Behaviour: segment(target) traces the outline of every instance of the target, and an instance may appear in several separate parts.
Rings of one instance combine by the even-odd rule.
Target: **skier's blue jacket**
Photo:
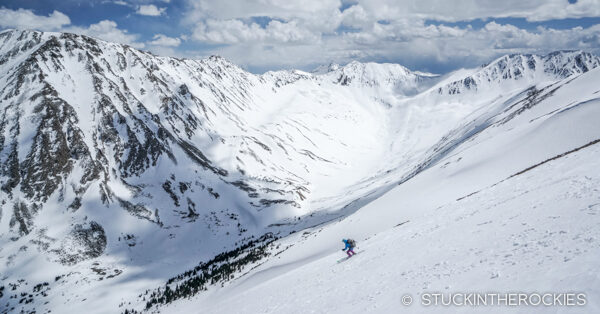
[[[342,250],[352,249],[352,246],[351,246],[349,241],[345,239],[343,240],[342,240],[345,244],[345,248]]]

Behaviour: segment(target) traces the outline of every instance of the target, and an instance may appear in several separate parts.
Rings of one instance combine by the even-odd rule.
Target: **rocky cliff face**
[[[159,57],[122,45],[104,42],[80,35],[11,30],[0,33],[0,100],[0,183],[4,221],[9,221],[5,235],[14,240],[31,233],[36,227],[34,221],[38,212],[49,206],[59,207],[73,213],[92,199],[103,207],[115,206],[138,218],[166,227],[216,212],[240,216],[239,227],[226,232],[241,234],[240,230],[274,224],[332,206],[316,201],[336,196],[319,182],[352,170],[362,159],[355,156],[369,150],[381,153],[381,145],[364,143],[385,133],[370,124],[386,119],[387,113],[377,106],[390,97],[413,94],[426,89],[440,79],[436,75],[413,72],[399,65],[352,62],[345,66],[331,65],[317,74],[294,71],[270,72],[261,76],[252,75],[218,56],[198,61]],[[600,64],[598,57],[583,52],[558,52],[546,56],[514,55],[502,57],[461,80],[442,84],[438,93],[457,94],[515,81],[531,83],[543,78],[556,79],[587,71]],[[355,139],[358,119],[369,136]],[[349,91],[366,94],[366,99],[351,99],[352,105],[348,106]],[[366,174],[351,179],[347,185],[362,181]]]
[[[367,141],[381,131],[371,125],[383,115],[375,101],[359,102],[344,94],[351,84],[356,89],[417,84],[421,77],[398,65],[352,64],[321,76],[295,71],[274,72],[257,77],[217,56],[197,61],[160,57],[128,47],[74,34],[11,30],[0,33],[0,179],[3,219],[9,223],[3,234],[14,241],[43,229],[57,234],[53,241],[43,246],[47,252],[64,252],[60,248],[62,239],[78,239],[84,224],[101,230],[103,222],[91,220],[104,208],[118,208],[132,216],[165,229],[203,219],[214,234],[229,233],[233,242],[250,230],[249,234],[260,233],[268,225],[289,225],[299,217],[332,206],[326,202],[313,209],[312,201],[333,196],[319,181],[351,170],[367,151],[380,149]],[[38,215],[43,211],[61,216],[63,221],[72,220],[66,225],[46,224]],[[97,254],[83,254],[79,259],[64,253],[53,260],[71,263]],[[301,101],[295,100],[297,91],[304,88],[321,90],[305,94]],[[92,249],[106,247],[106,237],[87,237],[83,244],[96,240],[105,243]],[[223,220],[236,220],[226,227],[219,226]],[[360,125],[368,134],[356,137]],[[359,181],[357,175],[345,184]],[[76,214],[83,207],[85,214]]]

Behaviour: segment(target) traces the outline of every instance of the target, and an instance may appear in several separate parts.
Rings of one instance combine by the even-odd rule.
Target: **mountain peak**
[[[334,62],[330,62],[329,64],[324,64],[320,65],[311,71],[310,72],[310,73],[318,75],[328,73],[336,70],[339,69],[340,65]]]
[[[526,61],[528,69],[532,70],[536,70],[536,63],[542,64],[546,73],[552,75],[557,75],[561,78],[567,77],[573,74],[578,74],[586,72],[600,65],[600,58],[588,52],[580,50],[561,50],[551,52],[545,55],[533,54],[510,54],[502,56],[490,63],[481,67],[484,69],[506,64],[515,66]]]
[[[307,252],[332,250],[343,228],[355,239],[381,239],[364,245],[388,244],[390,229],[402,240],[409,234],[425,234],[413,248],[430,243],[431,218],[444,211],[456,213],[436,220],[450,222],[446,227],[467,239],[455,261],[462,262],[473,246],[468,240],[475,233],[464,233],[466,213],[487,208],[488,214],[469,218],[475,232],[492,230],[485,235],[498,236],[506,223],[521,228],[524,236],[532,235],[521,221],[548,214],[543,202],[549,194],[561,200],[575,187],[586,193],[588,211],[577,211],[589,230],[596,230],[589,214],[596,212],[598,174],[584,185],[572,184],[573,172],[564,175],[564,191],[555,189],[553,174],[564,171],[551,170],[534,193],[543,194],[540,199],[527,199],[521,203],[536,205],[534,216],[519,216],[523,208],[514,204],[515,187],[527,187],[539,166],[551,160],[552,168],[568,158],[573,165],[586,163],[579,153],[598,154],[584,143],[598,143],[596,120],[600,114],[595,97],[600,72],[557,80],[598,66],[598,57],[580,51],[533,55],[506,55],[481,68],[454,74],[439,86],[473,92],[459,101],[445,94],[420,93],[441,78],[432,74],[413,71],[399,64],[351,62],[343,66],[331,62],[317,75],[297,70],[269,72],[259,76],[247,72],[225,58],[214,55],[198,60],[161,57],[123,45],[69,33],[8,30],[0,32],[0,267],[0,304],[11,311],[96,312],[121,312],[125,303],[136,308],[163,311],[154,305],[201,293],[225,287],[231,279],[233,291],[282,272],[281,265],[307,265],[315,279],[324,276],[319,265],[336,267],[330,254],[306,256]],[[423,276],[412,281],[416,286],[431,277],[430,266],[441,258],[434,255],[417,263],[408,259]],[[564,221],[544,218],[549,223],[538,227],[541,237],[548,226],[556,226],[556,239],[574,238],[561,236]],[[495,274],[511,270],[508,281],[524,267],[515,270],[509,260],[490,266]],[[514,253],[515,232],[506,232],[505,251]],[[536,90],[530,85],[547,83],[546,78],[557,84],[552,89]],[[505,188],[499,204],[488,202],[497,196],[494,186]],[[596,242],[575,241],[592,254]],[[567,204],[552,214],[562,218],[570,214]],[[558,252],[548,260],[563,265],[564,254]],[[386,192],[399,193],[383,202],[375,200]],[[593,165],[579,170],[581,174],[595,174]],[[496,205],[515,211],[502,216]],[[433,252],[440,252],[443,246],[462,238],[451,238]],[[340,306],[321,307],[317,309],[328,313]],[[417,218],[404,227],[406,215]],[[579,239],[597,237],[597,232],[583,235]],[[494,86],[512,87],[509,94]],[[473,278],[481,278],[482,271],[474,270]],[[379,273],[371,283],[379,287]],[[537,260],[523,258],[535,267]],[[371,209],[360,208],[373,201]],[[568,263],[574,269],[582,263]],[[336,272],[330,277],[343,280]],[[516,176],[521,181],[505,181]],[[525,176],[517,175],[536,168]]]
[[[600,57],[580,50],[562,50],[552,52],[545,55],[531,54],[509,54],[501,56],[490,63],[483,65],[470,75],[457,81],[453,81],[438,89],[439,93],[459,94],[469,90],[476,90],[493,86],[505,85],[509,82],[524,81],[529,84],[542,81],[552,81],[566,78],[572,75],[584,73],[596,67],[600,66]]]
[[[336,84],[359,87],[378,88],[384,90],[391,91],[395,94],[404,95],[413,95],[429,87],[436,79],[437,75],[426,73],[412,71],[405,67],[399,64],[387,63],[361,62],[354,60],[343,66],[334,65],[330,66],[330,70],[323,75]]]

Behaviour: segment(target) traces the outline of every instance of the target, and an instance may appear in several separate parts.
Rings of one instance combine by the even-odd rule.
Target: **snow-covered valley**
[[[569,311],[592,313],[600,310],[600,245],[600,178],[598,157],[600,152],[600,58],[581,51],[557,52],[545,56],[509,54],[477,69],[465,69],[444,75],[413,72],[399,65],[352,62],[345,66],[331,65],[310,73],[294,70],[252,74],[219,57],[197,60],[160,57],[125,46],[78,35],[11,30],[0,33],[0,290],[0,311],[120,313],[126,311],[236,313],[389,313],[401,310],[444,312],[481,311],[482,307],[421,307],[416,303],[425,292],[584,292],[588,298],[585,307],[491,307],[484,310],[526,312]],[[339,264],[343,237],[358,240],[358,255]],[[416,300],[412,307],[403,306],[400,298],[408,293]]]

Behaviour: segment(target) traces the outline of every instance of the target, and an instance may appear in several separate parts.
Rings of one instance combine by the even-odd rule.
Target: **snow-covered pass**
[[[252,74],[216,55],[202,60],[161,57],[123,45],[74,34],[7,30],[0,32],[0,313],[200,313],[425,313],[429,312],[542,313],[553,312],[600,313],[600,57],[581,51],[560,51],[545,55],[514,54],[500,57],[481,67],[439,75],[412,71],[400,65],[352,62],[343,66],[332,64],[310,73],[296,70]]]

